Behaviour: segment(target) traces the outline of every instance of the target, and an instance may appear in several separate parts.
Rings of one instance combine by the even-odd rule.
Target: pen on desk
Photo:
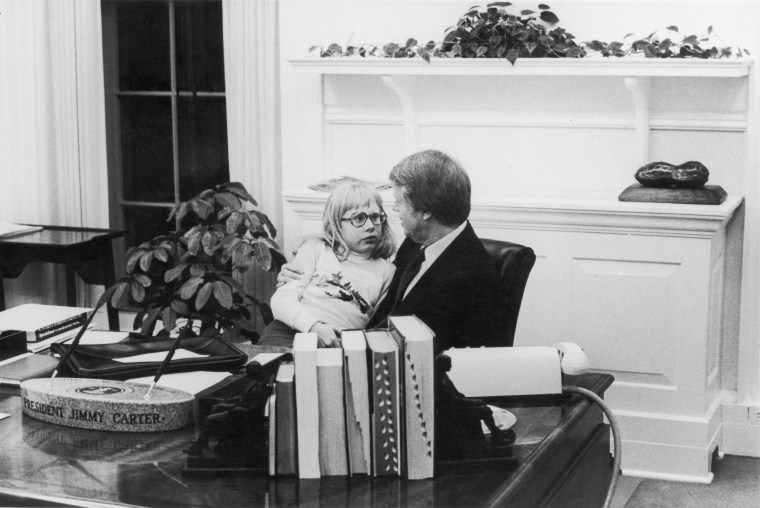
[[[179,344],[183,337],[181,332],[176,338],[170,349],[168,351],[166,356],[160,365],[149,388],[147,392],[144,396],[144,400],[148,400],[152,391],[155,386],[170,362]]]
[[[53,380],[68,360],[74,350],[77,346],[85,332],[89,327],[97,311],[100,307],[100,303],[90,314],[70,345],[63,354],[58,364],[52,374],[48,382],[48,388]]]
[[[188,321],[184,328],[180,331],[177,337],[171,347],[168,351],[166,356],[160,365],[148,390],[144,396],[144,400],[148,400],[152,391],[168,366],[178,346],[181,341],[191,329],[192,320],[188,319]]]

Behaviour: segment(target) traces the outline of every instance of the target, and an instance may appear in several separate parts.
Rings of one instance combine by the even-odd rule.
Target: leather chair
[[[504,306],[508,309],[507,316],[507,325],[503,342],[493,346],[512,346],[518,317],[525,288],[530,272],[536,260],[536,256],[533,250],[529,247],[509,242],[490,239],[480,239],[483,245],[495,264],[500,276],[504,297]]]

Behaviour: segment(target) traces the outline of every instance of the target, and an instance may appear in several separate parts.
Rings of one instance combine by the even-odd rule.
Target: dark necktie
[[[419,272],[422,264],[425,261],[424,246],[417,255],[405,269],[401,276],[398,288],[396,293],[393,307],[395,308],[402,299],[407,288],[411,282]]]

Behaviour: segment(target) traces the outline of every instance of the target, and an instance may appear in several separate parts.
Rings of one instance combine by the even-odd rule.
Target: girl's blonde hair
[[[361,183],[347,183],[336,188],[327,199],[323,214],[323,239],[340,260],[348,257],[350,250],[343,236],[341,220],[346,212],[355,209],[370,206],[375,203],[381,212],[383,212],[382,200],[377,190]],[[381,226],[381,233],[380,240],[370,255],[372,259],[382,258],[387,260],[395,251],[396,247],[394,239],[387,220]]]

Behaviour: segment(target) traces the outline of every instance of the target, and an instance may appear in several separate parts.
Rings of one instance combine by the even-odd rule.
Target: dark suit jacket
[[[432,329],[436,336],[436,352],[451,347],[498,345],[506,330],[506,320],[498,274],[493,263],[468,221],[467,226],[425,273],[393,311],[394,315],[416,315]],[[391,311],[401,275],[406,267],[419,251],[420,246],[407,237],[398,250],[394,263],[397,268],[387,294],[368,324],[367,329],[386,326],[385,319]]]

